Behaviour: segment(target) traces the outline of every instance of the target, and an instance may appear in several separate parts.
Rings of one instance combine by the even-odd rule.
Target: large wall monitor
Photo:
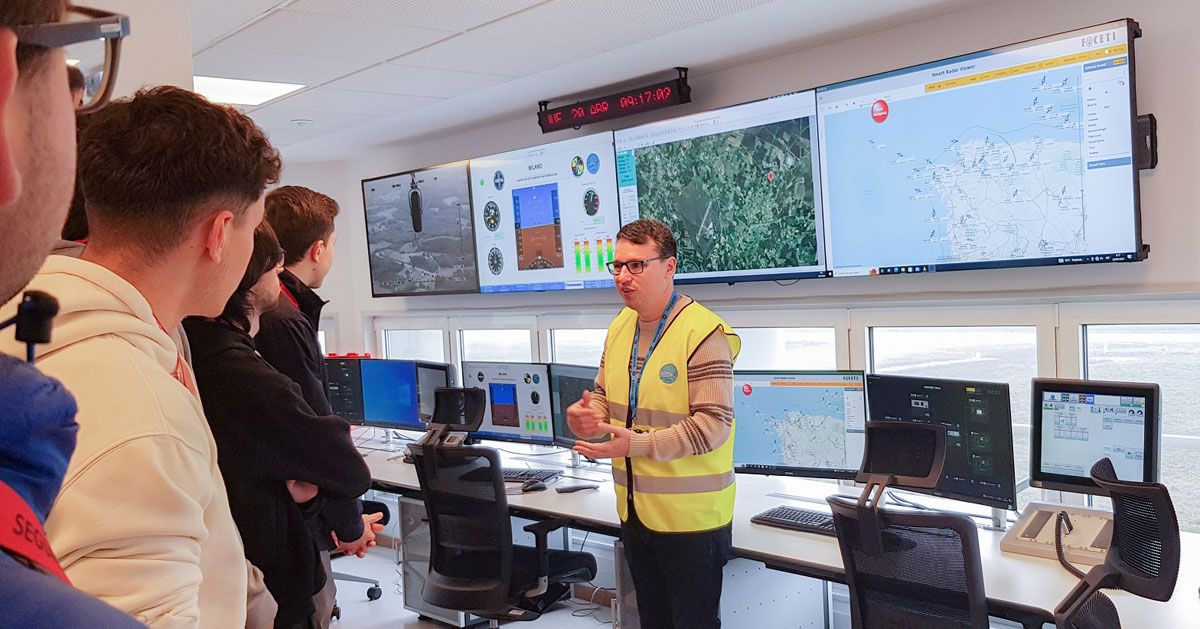
[[[581,400],[584,392],[594,390],[598,368],[556,363],[550,363],[549,368],[550,387],[552,407],[552,424],[555,444],[565,447],[571,448],[580,437],[571,430],[567,421],[567,408]],[[589,439],[589,441],[603,441],[608,439],[608,434],[599,438]]]
[[[734,415],[737,421],[737,434],[734,443],[734,462],[737,472],[822,478],[853,479],[859,471],[863,456],[866,409],[863,371],[736,371],[734,378]]]
[[[678,280],[683,283],[816,277],[826,274],[814,128],[816,110],[814,92],[807,91],[616,131],[617,177],[622,225],[641,218],[655,218],[670,225],[679,243]]]
[[[818,88],[817,93],[823,199],[830,218],[826,226],[830,268],[834,276],[943,271],[961,269],[1143,260],[1138,200],[1138,172],[1133,159],[1134,100],[1133,41],[1138,28],[1132,21],[1120,21]]]
[[[472,293],[479,291],[470,203],[471,189],[467,161],[361,181],[366,219],[372,291],[374,297],[426,294]]]
[[[463,387],[476,387],[484,390],[488,398],[482,427],[474,434],[480,438],[546,445],[554,444],[548,371],[545,364],[507,363],[463,361]]]
[[[947,452],[942,479],[933,490],[911,489],[925,493],[1005,509],[1016,509],[1015,477],[1009,388],[1007,384],[872,374],[866,378],[870,420],[911,421],[942,424],[947,428]]]
[[[1160,392],[1157,384],[1050,379],[1033,379],[1032,400],[1031,486],[1084,493],[1103,493],[1090,479],[1090,469],[1101,458],[1110,458],[1120,481],[1158,482],[1160,441]]]
[[[481,292],[510,292],[612,287],[613,282],[604,265],[612,259],[616,232],[620,229],[616,195],[616,171],[611,132],[608,132],[470,160],[475,179],[472,199]]]

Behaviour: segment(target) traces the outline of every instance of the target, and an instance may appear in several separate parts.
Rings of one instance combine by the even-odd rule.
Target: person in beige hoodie
[[[161,87],[142,91],[95,114],[81,145],[79,169],[87,204],[90,239],[81,259],[51,255],[29,286],[56,296],[61,304],[52,342],[40,348],[38,366],[62,382],[78,399],[79,438],[62,489],[45,529],[71,582],[152,627],[238,628],[247,622],[247,564],[218,466],[216,448],[198,396],[194,376],[167,332],[189,315],[218,316],[238,283],[251,256],[254,228],[262,221],[264,188],[278,179],[280,158],[261,130],[246,115],[175,87]],[[0,351],[15,351],[15,342],[5,336]],[[0,313],[11,314],[17,303],[9,302]]]

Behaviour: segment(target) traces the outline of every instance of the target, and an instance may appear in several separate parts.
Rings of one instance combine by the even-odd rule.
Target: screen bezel
[[[860,466],[853,469],[841,469],[809,468],[778,465],[735,465],[734,470],[737,473],[757,475],[842,480],[853,480],[858,475],[861,465],[860,461]],[[862,370],[734,370],[734,395],[737,396],[737,382],[741,376],[783,375],[804,377],[825,375],[834,376],[857,376],[863,379],[863,412],[869,414],[866,396],[866,373]]]
[[[899,274],[1050,266],[1073,266],[1081,264],[1123,263],[1144,261],[1148,256],[1148,249],[1143,240],[1142,218],[1140,194],[1140,171],[1137,160],[1139,141],[1137,129],[1138,112],[1136,98],[1137,89],[1136,74],[1135,42],[1141,35],[1140,25],[1131,18],[1123,18],[975,51],[837,82],[812,88],[817,95],[817,123],[820,130],[820,94],[834,89],[909,73],[929,67],[968,60],[987,54],[996,54],[1028,47],[1042,41],[1082,34],[1093,30],[1125,27],[1127,32],[1130,110],[1129,128],[1133,161],[1131,166],[1132,178],[1134,223],[1134,251],[1080,256],[1078,261],[1067,256],[1058,257],[947,264],[930,264],[926,262],[915,262],[905,265],[882,267],[878,276]],[[835,275],[830,239],[826,238],[825,248],[827,277],[858,277],[854,275]],[[1082,258],[1133,254],[1133,259],[1087,260]],[[827,237],[832,231],[832,221],[826,220]],[[824,205],[827,191],[822,181],[822,201]],[[817,170],[823,176],[826,168],[823,162]],[[903,269],[896,272],[884,271],[893,268]],[[823,136],[817,147],[824,146]],[[826,208],[827,218],[833,214]]]
[[[546,389],[547,401],[552,410],[548,363],[532,362],[476,361],[462,361],[460,367],[464,388],[478,388],[484,390],[486,397],[485,401],[490,415],[491,396],[488,390],[480,386],[478,382],[467,382],[467,365],[492,365],[542,367],[546,369]],[[525,444],[529,445],[548,446],[556,446],[553,434],[545,439],[526,436],[487,432],[482,429],[470,434],[472,437],[483,440]],[[553,421],[551,416],[551,425]]]
[[[1158,384],[1111,381],[1034,378],[1031,388],[1031,418],[1030,487],[1097,495],[1107,494],[1088,477],[1080,477],[1042,472],[1042,425],[1041,400],[1045,392],[1072,393],[1087,393],[1147,398],[1146,419],[1143,437],[1143,482],[1159,482],[1161,434],[1161,391]]]
[[[433,295],[448,295],[479,294],[479,261],[475,255],[474,272],[477,287],[473,290],[446,290],[399,292],[377,292],[374,281],[375,275],[371,250],[370,218],[365,195],[365,186],[370,182],[420,173],[442,168],[462,166],[466,171],[468,208],[471,208],[470,215],[472,230],[472,239],[471,248],[472,254],[476,255],[474,214],[472,202],[473,197],[472,174],[469,159],[464,159],[425,167],[396,172],[360,180],[360,191],[363,204],[364,225],[367,241],[367,255],[369,271],[369,280],[373,298]]]
[[[363,400],[363,425],[368,427],[421,432],[426,431],[426,424],[420,421],[419,410],[419,399],[414,399],[417,411],[417,421],[413,423],[405,423],[387,422],[379,420],[373,420],[367,417],[366,406],[367,392],[365,386],[361,386],[362,378],[362,367],[365,362],[387,362],[412,365],[413,371],[414,398],[419,395],[419,384],[416,380],[417,375],[416,368],[416,362],[411,360],[378,358],[358,358],[360,388]]]
[[[975,385],[977,389],[989,386],[1003,387],[1006,393],[1004,400],[1008,407],[1009,462],[1008,473],[1013,482],[1007,487],[1011,492],[1011,500],[991,499],[948,490],[940,489],[941,479],[933,488],[895,487],[898,489],[995,508],[1010,510],[1017,510],[1017,499],[1015,457],[1015,441],[1012,435],[1012,411],[1011,386],[1005,382],[927,377],[893,374],[870,373],[865,377],[868,421],[892,420],[885,418],[874,419],[871,412],[870,383],[873,378],[881,378],[933,383],[938,386]],[[915,421],[908,419],[902,419],[896,421]],[[943,467],[943,479],[947,470]]]

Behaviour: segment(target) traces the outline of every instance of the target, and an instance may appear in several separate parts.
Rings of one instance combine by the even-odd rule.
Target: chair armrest
[[[552,531],[562,528],[568,524],[567,520],[558,518],[531,523],[522,528],[525,531],[535,535],[535,547],[538,558],[538,571],[539,583],[538,587],[524,594],[530,597],[539,595],[545,592],[548,585],[549,562],[548,551],[548,536]]]

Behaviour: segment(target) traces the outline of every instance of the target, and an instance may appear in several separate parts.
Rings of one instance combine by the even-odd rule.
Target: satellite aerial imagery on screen
[[[690,273],[811,266],[818,263],[817,227],[809,118],[801,118],[635,149],[639,217],[661,220],[671,226],[679,242],[679,273]]]

